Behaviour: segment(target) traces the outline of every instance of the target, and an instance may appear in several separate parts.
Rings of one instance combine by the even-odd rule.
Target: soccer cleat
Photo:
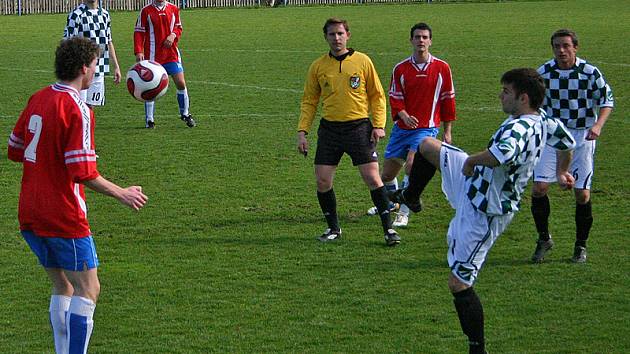
[[[554,244],[553,240],[550,237],[549,240],[537,240],[537,245],[535,251],[532,256],[531,258],[532,262],[537,263],[542,263],[547,252],[553,248]]]
[[[389,246],[395,246],[399,244],[401,240],[401,239],[398,234],[394,229],[388,229],[384,236],[385,241],[388,247]]]
[[[190,114],[186,115],[182,115],[181,117],[181,120],[185,122],[188,127],[192,127],[191,128],[196,126],[195,120],[194,120],[192,115]]]
[[[395,191],[387,194],[391,202],[402,204],[406,205],[409,209],[415,213],[421,212],[422,208],[422,202],[420,198],[416,201],[410,201],[405,199],[404,193],[407,189],[399,189]]]
[[[334,230],[334,231],[329,228],[327,229],[326,229],[322,235],[318,237],[318,240],[322,242],[329,242],[338,240],[341,236],[341,230]]]
[[[150,129],[155,129],[155,125],[154,121],[147,121],[145,127],[145,128]]]
[[[367,210],[366,214],[369,216],[373,216],[378,215],[378,210],[376,206],[374,206]],[[393,212],[397,210],[399,206],[398,205],[394,203],[390,203],[390,212]]]
[[[585,247],[579,246],[575,246],[574,251],[573,258],[572,256],[571,261],[574,263],[586,263],[587,257],[587,252]]]
[[[403,228],[407,227],[408,223],[408,215],[400,213],[398,213],[393,223],[392,224],[393,227],[399,227]]]

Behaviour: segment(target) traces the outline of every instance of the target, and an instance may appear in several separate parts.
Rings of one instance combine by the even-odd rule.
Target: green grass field
[[[471,152],[481,150],[504,117],[498,101],[500,74],[513,67],[537,67],[552,56],[548,38],[556,28],[571,27],[581,36],[580,56],[601,68],[615,92],[616,107],[599,140],[592,199],[595,221],[589,244],[589,262],[583,266],[569,263],[574,241],[573,197],[553,190],[551,230],[557,245],[545,264],[527,263],[536,241],[528,194],[523,200],[522,210],[494,247],[475,287],[485,307],[488,350],[493,353],[626,353],[630,351],[630,286],[627,238],[630,228],[628,127],[630,0],[390,5],[257,9],[183,10],[184,35],[180,44],[197,128],[189,129],[179,120],[174,88],[156,104],[156,130],[144,130],[143,106],[131,98],[124,87],[107,80],[107,105],[97,110],[96,142],[101,174],[122,185],[141,184],[151,200],[138,214],[103,196],[89,192],[90,220],[99,251],[102,292],[97,306],[91,353],[287,352],[300,353],[461,353],[468,350],[446,284],[446,229],[453,214],[439,188],[438,176],[424,195],[426,210],[412,218],[409,228],[400,232],[403,242],[397,249],[385,248],[378,220],[363,215],[371,204],[368,191],[345,156],[334,181],[344,239],[336,244],[320,244],[314,239],[325,227],[316,198],[311,154],[306,160],[295,151],[295,136],[302,86],[309,63],[328,50],[320,29],[328,16],[348,18],[352,34],[350,46],[371,56],[387,88],[393,65],[409,55],[408,30],[415,22],[426,21],[434,27],[433,54],[450,62],[456,87],[458,118],[454,128],[454,143]],[[0,353],[53,353],[48,317],[49,282],[18,232],[17,211],[21,166],[0,158]],[[7,137],[31,93],[53,81],[53,51],[63,31],[65,14],[0,18],[0,136]],[[137,13],[113,13],[113,35],[123,72],[132,64],[132,32]]]

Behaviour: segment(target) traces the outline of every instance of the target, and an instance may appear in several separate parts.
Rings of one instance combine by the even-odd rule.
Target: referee
[[[576,238],[573,255],[571,260],[576,263],[585,263],[587,258],[586,244],[593,221],[590,197],[590,191],[594,167],[594,157],[596,142],[614,106],[613,92],[598,68],[575,55],[578,49],[578,37],[574,31],[567,29],[560,29],[552,34],[550,43],[555,57],[539,67],[538,71],[544,79],[546,90],[544,109],[549,116],[560,119],[567,127],[576,140],[576,145],[570,170],[576,180],[574,192],[576,200],[575,222],[576,226]],[[547,194],[550,183],[555,182],[556,157],[553,150],[547,148],[543,152],[541,160],[534,171],[534,180],[531,210],[539,237],[532,261],[536,263],[542,262],[546,254],[554,245],[549,232],[548,223],[550,212],[550,204]]]
[[[400,243],[400,237],[392,228],[388,205],[389,203],[382,180],[379,175],[378,157],[375,149],[379,140],[385,136],[386,110],[386,97],[377,73],[370,58],[364,54],[347,47],[347,42],[351,35],[347,21],[339,18],[329,18],[323,27],[324,36],[330,48],[330,52],[320,57],[311,64],[306,78],[297,135],[297,150],[306,156],[308,149],[308,141],[306,136],[311,128],[321,96],[322,102],[322,118],[319,125],[317,148],[314,159],[318,201],[329,226],[318,239],[322,242],[335,241],[341,237],[341,230],[336,210],[336,199],[333,187],[333,177],[343,154],[347,153],[352,160],[353,165],[357,166],[363,180],[369,188],[372,200],[379,213],[383,229],[385,241],[388,246],[394,246]],[[367,116],[372,111],[372,122]]]

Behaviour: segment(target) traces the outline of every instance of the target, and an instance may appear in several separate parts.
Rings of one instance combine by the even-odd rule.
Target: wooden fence
[[[426,2],[431,0],[170,0],[170,2],[175,4],[182,8],[232,7],[247,7],[266,6],[282,4],[299,6],[325,4],[379,3],[392,2]],[[0,15],[20,15],[50,13],[67,13],[76,7],[82,0],[0,0]],[[136,11],[152,1],[150,0],[100,0],[102,6],[111,11],[121,10],[124,11]],[[435,2],[458,1],[456,0],[436,0]]]

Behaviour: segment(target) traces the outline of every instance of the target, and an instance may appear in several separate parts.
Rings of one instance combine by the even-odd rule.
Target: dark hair
[[[334,25],[342,24],[347,32],[349,32],[349,26],[347,21],[343,19],[335,17],[331,18],[329,18],[325,23],[323,27],[323,32],[326,36],[327,30],[329,26]]]
[[[553,46],[553,42],[555,38],[562,37],[570,37],[572,41],[574,47],[578,47],[578,39],[577,35],[573,30],[567,29],[559,29],[552,34],[550,41],[552,46]]]
[[[62,40],[56,50],[55,57],[55,74],[58,79],[62,81],[71,81],[77,78],[83,66],[90,66],[93,60],[100,55],[100,50],[99,46],[87,38],[81,37],[73,37],[69,39]]]
[[[432,38],[432,30],[430,26],[427,24],[422,22],[415,24],[412,28],[411,26],[410,34],[410,38],[413,39],[414,31],[417,30],[425,30],[429,31],[429,36],[431,40]]]
[[[530,108],[538,110],[542,104],[545,96],[545,87],[543,79],[534,68],[517,68],[504,73],[501,79],[501,83],[506,84],[511,84],[515,91],[517,97],[524,93],[528,94]]]

